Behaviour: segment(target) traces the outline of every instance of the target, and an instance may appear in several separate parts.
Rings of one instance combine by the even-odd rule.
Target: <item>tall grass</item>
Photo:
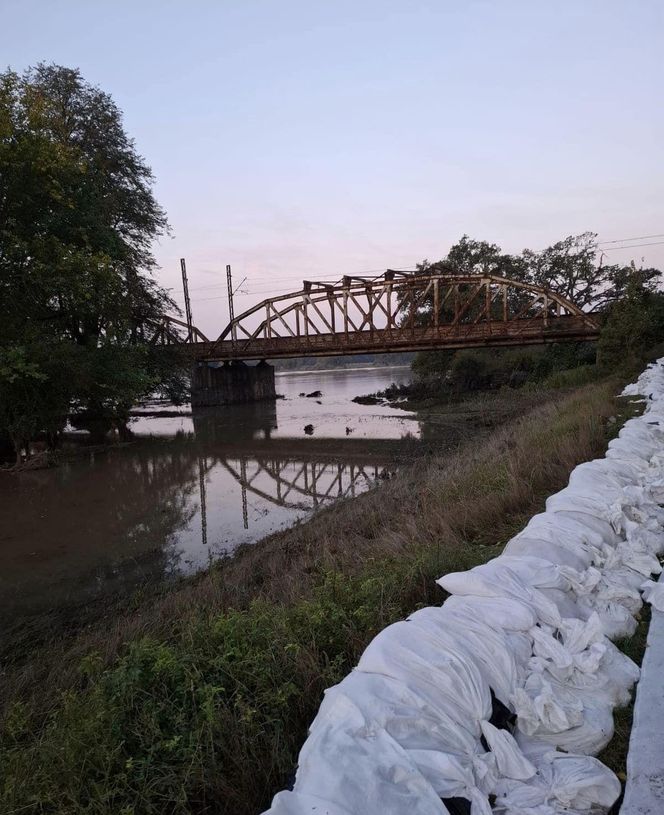
[[[252,548],[198,580],[49,649],[6,672],[4,721],[0,741],[0,800],[3,813],[133,813],[258,813],[294,772],[297,753],[324,691],[349,671],[370,639],[383,627],[421,606],[443,600],[433,580],[447,571],[464,569],[494,556],[551,492],[563,486],[573,466],[600,453],[619,422],[607,424],[606,418],[620,410],[612,397],[615,382],[600,382],[569,393],[555,392],[550,402],[457,452],[429,456],[371,493],[331,509],[304,524]]]
[[[547,388],[563,388],[576,387],[596,381],[602,378],[606,374],[595,364],[585,364],[572,368],[553,372],[546,377],[539,386]],[[537,383],[530,387],[538,388]]]

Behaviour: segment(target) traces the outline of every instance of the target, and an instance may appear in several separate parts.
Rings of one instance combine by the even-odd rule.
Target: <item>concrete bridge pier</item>
[[[218,406],[276,399],[274,368],[263,360],[253,367],[241,361],[231,361],[220,364],[198,361],[192,373],[191,386],[191,407]]]

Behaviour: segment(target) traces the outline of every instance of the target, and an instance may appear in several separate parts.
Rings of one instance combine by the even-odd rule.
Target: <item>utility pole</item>
[[[232,278],[231,265],[226,265],[229,312],[229,319],[231,326],[231,339],[234,347],[237,339],[237,332],[236,327],[234,324],[234,312],[233,295],[234,295],[232,283]]]
[[[187,340],[189,342],[193,341],[193,325],[191,307],[189,295],[187,273],[185,259],[181,258],[180,262],[181,266],[182,277],[184,296],[186,319],[188,331]]]

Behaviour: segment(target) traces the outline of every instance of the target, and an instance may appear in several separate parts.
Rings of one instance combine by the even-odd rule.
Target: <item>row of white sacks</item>
[[[441,607],[428,607],[383,630],[367,647],[357,667],[338,685],[328,690],[302,749],[293,789],[275,795],[269,815],[429,815],[464,812],[473,815],[551,815],[607,812],[621,792],[617,777],[594,757],[613,737],[613,708],[627,704],[640,669],[611,642],[634,632],[643,596],[664,611],[664,586],[649,579],[662,572],[658,558],[664,548],[664,360],[651,365],[624,394],[646,396],[645,415],[629,420],[609,446],[606,457],[580,465],[572,472],[568,487],[547,499],[545,512],[534,517],[496,559],[468,571],[448,574],[436,581],[450,596]]]

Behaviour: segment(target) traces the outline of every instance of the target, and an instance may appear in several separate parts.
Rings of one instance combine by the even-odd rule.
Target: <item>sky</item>
[[[302,278],[336,280],[342,275],[412,267],[422,259],[437,260],[464,234],[498,243],[506,251],[540,249],[568,235],[593,230],[602,241],[664,234],[664,104],[664,3],[659,0],[492,0],[159,0],[0,0],[0,67],[22,70],[41,61],[79,68],[85,79],[110,93],[124,113],[125,126],[156,175],[155,195],[168,214],[173,234],[155,245],[159,279],[182,303],[179,258],[186,257],[194,322],[211,337],[226,325],[225,266],[231,263],[238,290],[236,313],[271,295],[298,289]],[[605,242],[606,262],[642,262],[664,268],[664,244],[625,249]]]

